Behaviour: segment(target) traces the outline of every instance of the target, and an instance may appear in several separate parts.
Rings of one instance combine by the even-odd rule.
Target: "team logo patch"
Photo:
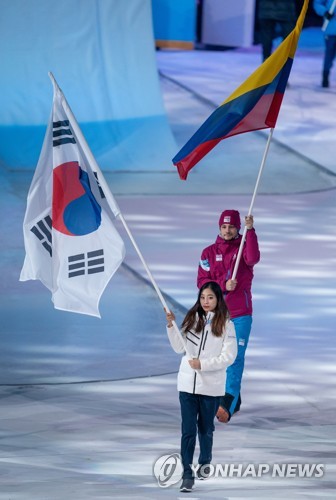
[[[223,223],[230,223],[231,221],[231,216],[224,216]]]
[[[223,256],[221,254],[217,254],[216,257],[216,261],[222,261],[223,260]]]
[[[200,263],[199,264],[202,269],[208,272],[209,270],[210,272],[210,265],[208,260],[206,259],[204,260],[200,260]]]

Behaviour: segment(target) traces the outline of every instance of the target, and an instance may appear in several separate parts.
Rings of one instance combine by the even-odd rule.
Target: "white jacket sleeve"
[[[167,327],[167,332],[168,336],[171,346],[176,353],[180,353],[185,352],[185,347],[182,339],[181,334],[173,325],[171,328]]]
[[[232,321],[227,321],[225,328],[225,335],[220,355],[215,357],[203,359],[201,361],[201,371],[212,371],[225,369],[229,366],[234,362],[237,355],[237,343],[235,329],[234,325]]]

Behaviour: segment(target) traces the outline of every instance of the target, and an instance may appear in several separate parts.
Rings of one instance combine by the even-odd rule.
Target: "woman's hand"
[[[199,359],[193,358],[195,359],[188,360],[189,364],[191,367],[192,368],[196,370],[200,370],[201,368],[201,363]]]
[[[167,326],[169,328],[171,328],[173,325],[173,321],[175,321],[175,317],[174,313],[169,311],[168,313],[166,309],[164,309],[166,314]]]

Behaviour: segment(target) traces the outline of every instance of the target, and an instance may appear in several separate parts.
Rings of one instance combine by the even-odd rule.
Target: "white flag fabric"
[[[26,255],[19,281],[40,280],[51,291],[54,307],[58,309],[101,317],[98,308],[101,295],[109,281],[120,265],[125,255],[124,244],[112,222],[119,213],[119,209],[99,168],[59,87],[52,76],[54,87],[53,108],[40,156],[28,195],[26,212],[23,226]]]

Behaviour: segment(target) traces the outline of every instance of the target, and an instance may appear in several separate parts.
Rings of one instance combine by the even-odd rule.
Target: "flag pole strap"
[[[333,15],[336,7],[336,0],[334,0],[329,9],[328,14]],[[325,18],[321,29],[323,30],[321,31],[325,31],[331,19]]]
[[[252,214],[254,204],[256,196],[261,178],[266,161],[271,141],[273,134],[274,128],[271,128],[269,134],[268,138],[261,163],[253,194],[249,208],[248,215]],[[247,228],[245,225],[244,229],[239,249],[234,268],[232,276],[232,279],[235,279],[237,274],[238,268],[241,258],[244,244],[247,232]]]

